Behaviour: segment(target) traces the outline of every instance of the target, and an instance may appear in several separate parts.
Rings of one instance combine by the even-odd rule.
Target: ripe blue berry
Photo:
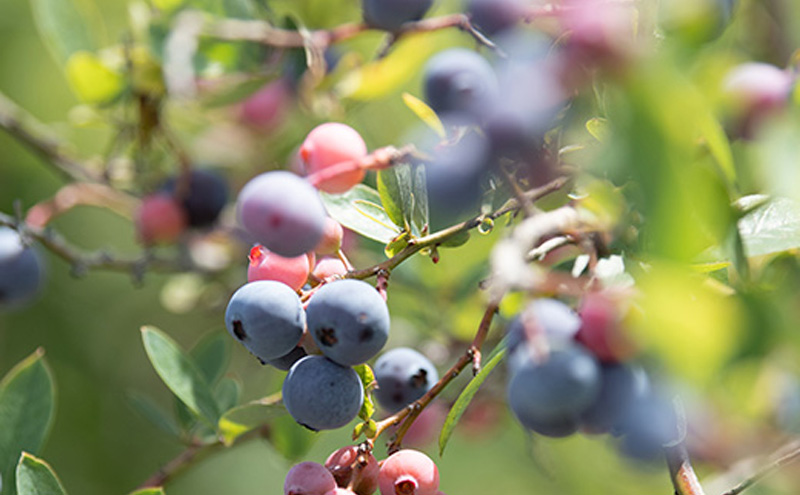
[[[424,16],[433,4],[433,0],[363,0],[362,4],[364,21],[370,26],[374,28],[390,31],[396,31],[406,22],[419,20]]]
[[[237,203],[237,210],[240,221],[256,242],[264,245],[267,249],[285,257],[295,257],[312,250],[318,245],[323,236],[326,214],[316,190],[302,178],[285,171],[275,171],[262,174],[249,181],[240,192]]]
[[[594,357],[578,347],[574,346],[551,352],[545,361],[540,363],[529,360],[515,371],[508,385],[507,397],[510,408],[519,421],[526,427],[544,434],[552,434],[548,429],[555,426],[572,425],[577,426],[580,415],[588,408],[595,399],[600,389],[600,375],[598,363]]]
[[[244,285],[234,293],[226,309],[225,324],[230,334],[244,345],[249,351],[263,362],[269,361],[284,357],[295,349],[301,339],[305,325],[305,314],[298,296],[293,290],[283,283],[274,281],[256,281]]]
[[[161,189],[174,196],[183,206],[187,216],[189,226],[199,228],[208,227],[215,223],[228,200],[228,194],[226,182],[219,174],[208,170],[192,169],[190,174],[186,190],[179,190],[182,178],[173,178],[168,180]]]
[[[33,248],[24,245],[22,240],[16,231],[7,227],[0,227],[0,307],[9,305],[13,305],[26,302],[35,296],[41,286],[43,277],[41,262],[36,252]]]
[[[312,430],[336,429],[345,425],[354,419],[360,410],[364,397],[363,386],[357,374],[352,368],[339,365],[322,356],[312,355],[303,358],[294,364],[285,378],[282,389],[283,401],[290,415],[300,424]]]
[[[374,395],[379,404],[390,413],[396,412],[424,395],[438,380],[438,374],[432,363],[423,355],[413,349],[404,347],[390,350],[379,357],[374,366],[375,379],[379,383]]]
[[[542,298],[531,302],[522,313],[513,319],[507,330],[508,363],[509,369],[514,370],[530,359],[530,351],[528,345],[528,340],[532,333],[540,331],[549,344],[562,347],[573,339],[581,327],[581,320],[577,313],[564,303],[554,299]]]
[[[669,401],[652,393],[636,399],[628,408],[616,428],[618,433],[622,435],[619,446],[621,452],[627,456],[634,459],[647,462],[653,462],[662,458],[664,445],[679,439],[678,420],[674,410]]]
[[[524,7],[523,3],[519,0],[469,0],[467,4],[467,11],[473,24],[484,33],[490,36],[514,26],[519,20],[523,13]]]
[[[425,68],[424,77],[424,92],[426,101],[436,113],[460,112],[479,116],[497,97],[497,78],[490,64],[481,56],[475,52],[464,48],[454,48],[440,52],[429,60]]]
[[[646,374],[641,369],[622,364],[603,364],[601,368],[601,384],[599,392],[595,400],[581,415],[582,428],[589,433],[605,433],[609,432],[622,421],[632,404],[646,393],[648,387]]]
[[[304,348],[300,346],[297,346],[287,354],[278,358],[266,361],[268,364],[282,371],[288,371],[293,365],[296,362],[307,355],[307,354]]]
[[[387,341],[390,324],[389,313],[385,302],[376,289],[367,283],[359,280],[339,280],[324,285],[311,298],[307,308],[308,331],[324,355],[341,365],[348,366],[364,363],[378,353]]]

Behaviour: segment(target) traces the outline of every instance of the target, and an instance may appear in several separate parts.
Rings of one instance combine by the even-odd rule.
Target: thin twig
[[[675,446],[667,448],[665,452],[671,480],[674,487],[676,495],[705,495],[703,489],[691,464],[685,445],[682,442]]]
[[[23,143],[53,166],[62,177],[68,180],[77,180],[97,182],[101,180],[101,175],[93,170],[84,162],[72,155],[67,149],[67,145],[56,138],[50,130],[29,113],[13,102],[4,94],[0,92],[0,127],[13,137]]]
[[[800,442],[794,442],[779,451],[787,453],[779,454],[759,470],[752,475],[741,482],[733,488],[722,494],[725,495],[738,495],[761,480],[780,469],[800,459]]]
[[[440,394],[465,368],[471,364],[475,367],[476,360],[480,354],[480,350],[488,334],[493,318],[499,308],[499,301],[490,301],[479,325],[472,343],[458,360],[447,372],[443,374],[439,381],[419,399],[395,414],[377,423],[376,433],[373,438],[377,438],[384,431],[394,425],[400,424],[389,447],[389,454],[399,449],[404,436],[414,421],[430,402]]]

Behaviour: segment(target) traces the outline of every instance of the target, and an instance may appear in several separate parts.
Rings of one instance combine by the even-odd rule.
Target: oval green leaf
[[[329,215],[345,227],[366,237],[377,241],[386,245],[402,231],[394,223],[381,204],[381,198],[377,191],[360,183],[344,194],[336,195],[320,192],[320,196]]]
[[[52,468],[44,461],[24,451],[20,458],[16,470],[16,479],[17,495],[66,495],[66,492]]]

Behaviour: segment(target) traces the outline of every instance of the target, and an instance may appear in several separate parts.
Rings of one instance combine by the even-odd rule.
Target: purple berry
[[[374,28],[390,31],[395,31],[401,28],[404,23],[421,19],[427,12],[433,4],[433,0],[363,0],[362,4],[364,21],[370,26]]]
[[[0,307],[19,304],[28,301],[34,297],[41,288],[43,277],[43,270],[39,257],[34,249],[25,245],[17,232],[9,227],[0,227]]]
[[[440,52],[429,60],[424,70],[424,92],[426,100],[433,110],[438,113],[461,112],[474,115],[480,115],[497,98],[497,78],[491,66],[482,56],[475,52],[464,48],[454,48]]]
[[[257,242],[264,245],[267,249],[285,257],[295,257],[312,250],[318,245],[323,236],[326,214],[316,190],[302,178],[285,171],[275,171],[262,174],[254,178],[245,185],[238,197],[237,210],[241,223]]]
[[[181,182],[181,178],[173,178],[168,180],[161,189],[174,196],[185,210],[189,226],[199,228],[208,227],[214,224],[219,216],[228,200],[228,192],[225,180],[217,173],[207,170],[192,169],[185,190],[179,189]]]
[[[467,4],[467,12],[470,16],[471,22],[484,33],[491,36],[499,32],[513,27],[520,19],[524,10],[524,5],[521,0],[469,0]]]

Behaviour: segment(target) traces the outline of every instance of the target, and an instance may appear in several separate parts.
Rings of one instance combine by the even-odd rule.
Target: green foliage
[[[20,457],[16,470],[16,483],[18,495],[67,495],[58,478],[50,466],[44,461],[26,452]]]
[[[320,195],[330,216],[349,229],[368,238],[386,244],[392,241],[401,231],[394,223],[381,202],[380,194],[375,190],[365,185],[359,184],[344,194],[336,195],[321,192]]]
[[[54,418],[55,400],[55,391],[52,375],[44,359],[44,354],[42,350],[37,351],[14,367],[0,382],[0,457],[0,473],[3,482],[2,491],[3,495],[14,495],[14,475],[17,462],[22,452],[38,452],[49,432]],[[24,481],[22,486],[27,486],[28,481]]]

